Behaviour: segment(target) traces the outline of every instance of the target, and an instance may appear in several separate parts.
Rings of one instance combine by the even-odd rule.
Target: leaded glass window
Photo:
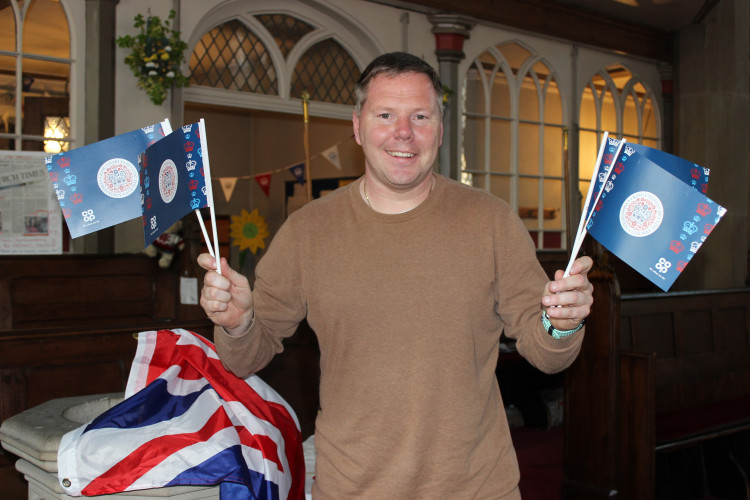
[[[267,49],[259,39],[237,20],[231,20],[212,29],[201,38],[194,50],[190,60],[190,83],[196,85],[274,95],[278,94],[278,88],[276,72],[268,53]]]
[[[361,74],[352,57],[333,39],[326,39],[314,45],[301,57],[296,66],[293,77],[291,93],[292,97],[301,97],[303,91],[307,90],[313,100],[351,105],[355,104],[354,84]]]
[[[286,58],[293,47],[297,43],[306,35],[314,30],[314,27],[294,17],[282,14],[265,14],[255,16],[272,36],[276,42],[282,54]]]
[[[287,60],[301,43],[312,43],[310,37],[315,34],[317,28],[306,22],[286,14],[268,13],[253,16],[259,24],[252,27],[256,32],[238,20],[231,20],[213,28],[203,36],[195,48],[190,61],[190,83],[201,86],[236,90],[258,94],[284,96],[283,89],[279,89],[279,81],[289,82],[289,97],[301,98],[304,91],[308,92],[312,100],[337,104],[353,105],[355,101],[353,87],[360,74],[357,64],[344,47],[332,38],[325,38],[308,47],[296,62],[290,60],[289,69],[275,66],[274,61]]]

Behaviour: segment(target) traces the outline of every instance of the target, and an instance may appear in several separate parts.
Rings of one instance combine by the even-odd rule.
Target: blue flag
[[[206,179],[210,174],[205,168],[203,155],[206,150],[205,139],[199,129],[199,123],[183,126],[147,149],[140,157],[141,171],[142,212],[144,227],[144,245],[148,246],[173,224],[192,211],[209,206],[210,195]]]
[[[588,232],[606,248],[663,290],[668,291],[722,217],[726,210],[686,183],[635,150],[630,144],[626,144],[616,160],[599,199],[595,205],[587,226]]]
[[[75,238],[139,217],[141,213],[141,195],[139,184],[138,156],[151,145],[163,138],[170,123],[166,121],[45,158],[46,166],[71,236]]]

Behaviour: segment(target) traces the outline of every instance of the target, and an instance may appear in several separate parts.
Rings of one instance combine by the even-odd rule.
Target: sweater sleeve
[[[293,236],[291,218],[280,229],[256,269],[256,278],[253,291],[255,318],[251,327],[245,334],[235,337],[228,335],[223,328],[215,327],[214,340],[221,360],[225,367],[237,375],[242,377],[258,371],[267,365],[276,354],[283,351],[283,340],[293,335],[306,313],[306,304],[303,293],[301,260],[300,253],[304,244]]]
[[[503,229],[495,234],[495,249],[496,275],[495,279],[496,309],[504,324],[505,336],[516,340],[517,351],[534,366],[545,373],[555,373],[567,368],[575,359],[580,349],[584,334],[583,330],[563,339],[555,339],[548,334],[542,326],[541,317],[542,306],[541,301],[548,278],[537,259],[534,246],[527,229],[513,211],[509,210],[499,226]]]

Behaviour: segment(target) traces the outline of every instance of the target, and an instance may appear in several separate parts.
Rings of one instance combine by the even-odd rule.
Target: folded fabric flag
[[[192,211],[209,206],[210,196],[209,191],[210,185],[206,180],[211,177],[207,167],[205,136],[200,133],[199,123],[184,125],[144,151],[139,158],[141,172],[140,185],[144,231],[144,247],[150,244],[176,222]]]
[[[305,469],[301,435],[296,415],[284,400],[256,375],[242,380],[225,370],[212,343],[194,333],[179,329],[143,332],[138,335],[138,347],[129,377],[124,400],[89,423],[63,436],[58,453],[59,481],[66,493],[73,496],[110,494],[120,492],[182,485],[205,486],[221,484],[221,499],[261,499],[276,500],[304,498]]]
[[[71,236],[75,238],[139,217],[141,213],[141,193],[139,187],[139,177],[138,156],[151,145],[163,138],[171,129],[169,122],[165,121],[49,157],[44,160]]]
[[[610,251],[663,290],[667,291],[687,265],[725,213],[725,209],[708,198],[683,179],[679,179],[660,166],[639,153],[629,144],[625,144],[608,176],[600,197],[593,206],[593,211],[587,225],[588,232]]]

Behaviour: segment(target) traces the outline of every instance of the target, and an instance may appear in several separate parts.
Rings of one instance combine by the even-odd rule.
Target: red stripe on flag
[[[200,442],[208,441],[213,435],[222,430],[233,426],[231,421],[222,408],[218,408],[201,429],[195,432],[171,435],[155,438],[143,444],[104,473],[89,483],[82,491],[82,495],[98,495],[119,492],[123,491],[145,474],[175,453],[184,448]],[[235,427],[241,444],[260,451],[264,459],[276,464],[277,468],[283,472],[283,467],[279,458],[276,444],[270,437],[262,435],[254,435],[243,427]]]
[[[224,401],[238,401],[243,405],[255,416],[268,422],[278,429],[284,440],[285,454],[289,461],[290,471],[304,471],[301,434],[285,405],[264,399],[242,379],[228,372],[217,357],[209,357],[204,350],[215,352],[215,346],[199,335],[189,332],[204,346],[205,350],[193,344],[178,344],[180,335],[170,330],[162,330],[157,333],[154,353],[150,361],[147,379],[148,384],[158,377],[169,367],[176,364],[182,367],[180,377],[184,374],[193,377],[197,371],[203,376]],[[301,498],[304,493],[304,472],[293,475],[289,498]],[[185,362],[189,364],[195,371],[185,369]],[[288,439],[295,435],[298,439]]]

